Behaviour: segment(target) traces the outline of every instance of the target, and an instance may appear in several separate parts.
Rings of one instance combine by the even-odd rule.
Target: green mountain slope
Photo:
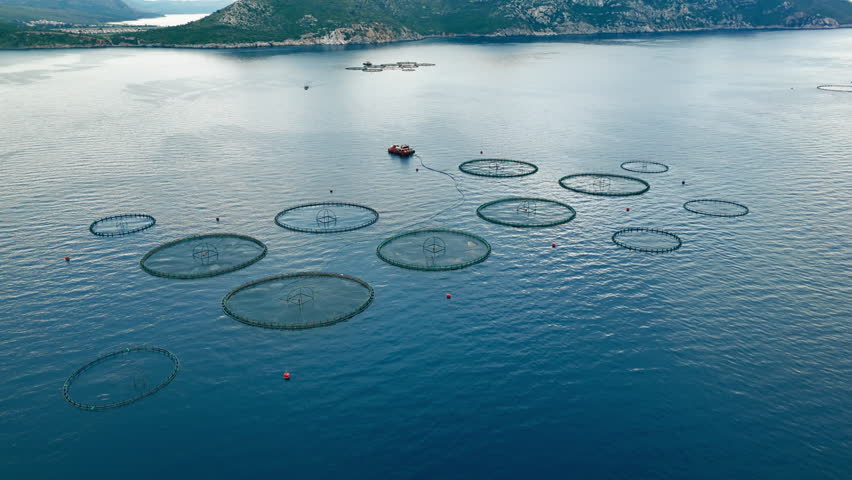
[[[139,35],[140,42],[169,45],[227,44],[261,42],[307,44],[369,43],[418,38],[422,36],[473,34],[503,35],[520,34],[534,35],[607,32],[640,32],[709,29],[774,27],[805,28],[833,27],[852,24],[852,4],[847,0],[241,0],[199,21],[183,26],[150,31]]]
[[[71,23],[85,24],[112,21],[118,21],[139,18],[140,12],[134,10],[121,0],[0,0],[0,21],[21,23],[39,20],[47,20]]]

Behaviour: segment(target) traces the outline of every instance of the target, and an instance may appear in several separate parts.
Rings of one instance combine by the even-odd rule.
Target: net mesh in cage
[[[309,272],[283,275],[261,279],[241,286],[228,293],[224,298],[222,304],[226,313],[233,318],[248,325],[276,329],[303,329],[331,325],[348,319],[364,311],[373,300],[374,292],[371,286],[362,280],[348,275],[332,273]]]
[[[711,216],[728,217],[744,216],[750,212],[747,206],[731,201],[711,199],[699,199],[689,201],[684,203],[683,207],[687,210],[694,213]]]
[[[155,225],[156,221],[154,217],[144,214],[123,214],[103,218],[95,221],[88,227],[91,233],[98,236],[105,236],[110,237],[127,235],[145,230]]]
[[[629,161],[621,164],[621,168],[628,171],[640,173],[663,173],[668,171],[669,167],[666,165],[658,162],[644,161]]]
[[[476,212],[479,217],[487,221],[498,224],[516,227],[547,227],[567,223],[575,218],[576,212],[571,206],[557,201],[539,198],[523,197],[515,197],[496,200],[484,204],[478,207]]]
[[[357,204],[337,202],[317,202],[298,205],[287,209],[277,214],[274,221],[283,228],[295,231],[311,233],[331,233],[351,231],[363,228],[373,224],[378,220],[379,216],[378,212],[372,208]]]
[[[597,173],[586,173],[565,176],[559,180],[559,184],[566,189],[580,193],[603,196],[623,196],[638,195],[644,193],[649,190],[650,185],[642,179],[621,175]]]
[[[505,159],[495,159],[488,158],[466,161],[459,165],[459,169],[465,173],[477,176],[490,177],[519,177],[533,174],[538,171],[538,167],[531,163],[517,160]]]
[[[406,232],[386,239],[377,247],[377,255],[386,262],[399,267],[418,270],[433,271],[461,269],[482,262],[490,255],[491,249],[490,244],[480,237],[466,232],[443,229],[426,229]]]
[[[62,387],[63,396],[70,405],[86,410],[104,410],[128,405],[160,391],[174,379],[178,372],[180,365],[178,358],[168,350],[153,346],[136,346],[118,350],[99,357],[81,367],[69,376]]]
[[[675,234],[661,230],[649,228],[634,227],[620,230],[614,233],[611,240],[617,245],[624,248],[637,251],[656,253],[661,253],[670,252],[679,249],[682,245],[681,239]]]
[[[267,254],[267,248],[262,242],[249,236],[234,234],[208,234],[191,236],[163,244],[146,253],[140,261],[142,269],[152,275],[169,278],[182,279],[190,279],[210,277],[242,269],[262,259]]]

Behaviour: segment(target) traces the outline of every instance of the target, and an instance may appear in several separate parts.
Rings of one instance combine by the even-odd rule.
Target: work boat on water
[[[395,144],[388,148],[388,153],[398,155],[404,157],[410,156],[416,152],[409,145],[403,144],[399,145]]]

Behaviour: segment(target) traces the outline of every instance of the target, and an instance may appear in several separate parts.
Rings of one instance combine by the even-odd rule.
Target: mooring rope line
[[[448,207],[441,210],[423,219],[415,221],[411,223],[394,229],[386,234],[389,236],[393,236],[434,219],[440,215],[452,209],[459,207],[466,199],[466,195],[461,187],[461,181],[454,175],[446,171],[434,168],[429,166],[424,163],[423,159],[418,153],[413,156],[416,157],[423,168],[434,172],[448,176],[453,182],[455,188],[460,195],[457,201]],[[371,234],[364,232],[358,232],[363,237],[359,239],[354,239],[339,246],[342,248],[348,247],[375,239]]]
[[[452,205],[436,213],[424,220],[413,224],[405,228],[409,228],[412,226],[429,221],[451,209],[459,207],[466,200],[466,196],[464,192],[461,188],[461,183],[455,175],[445,171],[431,167],[425,164],[422,157],[417,154],[413,155],[418,159],[422,167],[434,172],[448,176],[454,183],[454,187],[460,193],[460,198]]]

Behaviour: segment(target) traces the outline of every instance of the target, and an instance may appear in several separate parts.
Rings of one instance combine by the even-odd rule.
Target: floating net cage
[[[248,325],[274,329],[304,329],[331,325],[348,319],[364,311],[371,303],[374,297],[373,288],[363,280],[343,274],[310,272],[284,275],[261,279],[241,286],[228,293],[222,301],[224,311],[233,318]]]
[[[176,376],[180,366],[178,358],[168,350],[153,346],[137,346],[119,350],[102,356],[84,365],[71,374],[65,382],[62,389],[65,400],[73,406],[86,410],[102,410],[115,408],[131,404],[155,393],[167,386]]]
[[[841,92],[852,93],[852,84],[844,85],[843,83],[838,85],[821,85],[817,86],[818,89],[828,91]]]
[[[432,271],[452,270],[464,268],[484,261],[490,255],[491,247],[489,243],[481,237],[461,231],[442,229],[425,229],[406,232],[386,239],[377,248],[377,254],[383,261],[399,267],[417,270]]]
[[[179,279],[190,279],[210,277],[242,269],[262,259],[267,254],[267,247],[260,241],[251,237],[237,234],[208,234],[192,236],[162,244],[145,254],[140,262],[141,268],[148,273],[155,276]]]
[[[734,202],[722,200],[708,199],[699,199],[697,200],[691,200],[684,203],[683,207],[687,210],[694,213],[711,216],[728,217],[733,217],[744,216],[750,212],[747,206]]]
[[[663,173],[669,171],[669,166],[658,162],[644,161],[629,161],[621,164],[621,168],[628,171],[640,173]]]
[[[100,219],[92,223],[88,228],[93,235],[110,237],[127,235],[148,229],[155,225],[156,219],[150,215],[142,214],[123,214],[121,215],[111,216]]]
[[[519,197],[501,199],[485,203],[477,208],[476,212],[479,217],[487,221],[498,224],[516,227],[546,227],[559,225],[569,222],[575,218],[576,212],[571,206],[557,201],[539,198]]]
[[[531,163],[517,160],[503,159],[495,159],[488,158],[466,161],[459,165],[459,168],[462,172],[477,176],[490,177],[517,177],[531,175],[538,171],[538,167]]]
[[[586,173],[565,176],[560,179],[559,183],[563,188],[580,193],[603,196],[624,196],[639,195],[644,193],[649,190],[650,186],[647,182],[641,179],[622,175],[597,173]]]
[[[379,213],[372,208],[357,204],[334,202],[318,202],[298,205],[287,209],[277,214],[275,218],[276,224],[286,229],[300,232],[315,233],[334,233],[350,231],[360,229],[371,225],[379,219]]]
[[[612,241],[617,245],[624,248],[637,251],[656,253],[661,253],[670,252],[679,249],[682,245],[681,239],[676,235],[672,233],[660,230],[648,228],[627,228],[615,232],[612,237]]]

